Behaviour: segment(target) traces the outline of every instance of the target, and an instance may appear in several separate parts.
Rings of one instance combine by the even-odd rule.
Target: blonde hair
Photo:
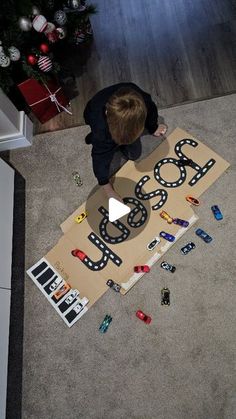
[[[118,144],[131,144],[141,135],[144,129],[147,112],[145,103],[141,95],[133,89],[124,87],[120,89],[111,96],[106,105],[107,115],[107,121],[110,133],[114,141]]]

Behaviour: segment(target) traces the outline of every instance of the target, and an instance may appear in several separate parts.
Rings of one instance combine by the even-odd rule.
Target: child
[[[143,91],[133,83],[121,83],[106,88],[98,92],[88,103],[84,112],[84,117],[86,124],[90,125],[92,131],[87,136],[85,140],[87,144],[92,144],[92,152],[93,170],[99,184],[103,186],[108,198],[112,197],[118,200],[122,201],[118,194],[114,190],[109,182],[109,170],[111,161],[116,150],[119,149],[126,158],[131,160],[135,160],[139,158],[141,154],[141,144],[140,137],[146,127],[150,134],[157,136],[164,135],[167,130],[167,126],[162,124],[158,125],[158,113],[157,108],[150,95]]]

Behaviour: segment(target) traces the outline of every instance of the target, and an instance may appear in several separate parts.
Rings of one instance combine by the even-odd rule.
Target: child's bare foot
[[[160,124],[157,129],[154,133],[153,135],[157,136],[157,137],[161,135],[165,135],[167,131],[168,128],[167,125],[163,124]]]

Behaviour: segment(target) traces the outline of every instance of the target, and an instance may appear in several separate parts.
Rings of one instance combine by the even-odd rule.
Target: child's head
[[[142,133],[144,129],[147,112],[146,106],[141,95],[133,89],[124,87],[120,89],[112,95],[106,105],[108,126],[112,137],[115,142],[120,145],[133,143]]]

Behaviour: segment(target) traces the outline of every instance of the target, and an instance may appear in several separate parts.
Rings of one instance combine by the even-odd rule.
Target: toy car
[[[75,217],[75,222],[79,224],[84,220],[87,216],[88,215],[86,211],[84,212],[82,212],[79,216]]]
[[[192,204],[193,205],[198,206],[200,205],[200,201],[197,199],[191,196],[187,196],[186,199],[186,200]]]
[[[160,266],[164,269],[173,273],[175,272],[176,268],[176,267],[170,264],[165,261],[163,261]]]
[[[161,237],[170,242],[173,242],[175,239],[176,238],[172,235],[163,231],[161,231],[160,234]]]
[[[59,285],[62,281],[62,279],[57,277],[54,282],[50,285],[49,289],[50,291],[54,291]]]
[[[185,246],[181,248],[181,253],[184,255],[188,254],[193,248],[194,250],[196,246],[195,245],[193,242],[188,242]]]
[[[70,305],[75,298],[79,295],[79,291],[75,289],[76,290],[73,290],[69,296],[65,299],[65,303],[69,305]]]
[[[161,291],[161,304],[164,305],[168,305],[169,307],[170,303],[170,292],[168,288],[163,288]]]
[[[160,217],[167,221],[167,223],[171,224],[173,222],[173,218],[168,215],[170,214],[166,213],[168,212],[162,211],[161,210]]]
[[[189,222],[188,221],[177,218],[174,218],[173,221],[173,223],[182,227],[188,228],[187,227],[189,226]]]
[[[73,310],[78,314],[85,306],[88,302],[89,300],[85,297],[73,307]]]
[[[150,272],[150,269],[148,265],[141,265],[143,266],[138,265],[140,266],[136,266],[135,265],[134,270],[136,273],[144,272],[146,273]]]
[[[211,236],[210,236],[203,230],[199,228],[200,229],[198,229],[195,231],[196,235],[203,239],[206,243],[210,243],[213,240]]]
[[[69,284],[67,284],[67,283],[63,285],[59,290],[55,291],[54,296],[56,299],[57,300],[58,300],[69,291],[70,287],[71,288]]]
[[[77,186],[82,186],[83,183],[79,174],[76,170],[75,172],[72,173],[72,175],[74,179]]]
[[[154,249],[160,242],[160,240],[158,236],[156,237],[147,245],[147,249],[150,251]]]
[[[120,292],[121,286],[113,281],[112,279],[108,279],[108,282],[107,280],[106,284],[115,291],[118,292]]]
[[[152,320],[151,317],[145,314],[140,310],[139,309],[136,313],[136,315],[139,319],[143,321],[147,324],[150,324]]]
[[[221,220],[223,219],[223,215],[218,206],[217,205],[213,205],[211,208],[212,211],[216,220]]]
[[[86,254],[82,251],[78,249],[75,249],[71,251],[72,256],[77,257],[82,261],[86,258]]]
[[[101,333],[105,333],[107,330],[112,320],[112,317],[110,315],[106,315],[104,319],[99,328],[99,330]]]

